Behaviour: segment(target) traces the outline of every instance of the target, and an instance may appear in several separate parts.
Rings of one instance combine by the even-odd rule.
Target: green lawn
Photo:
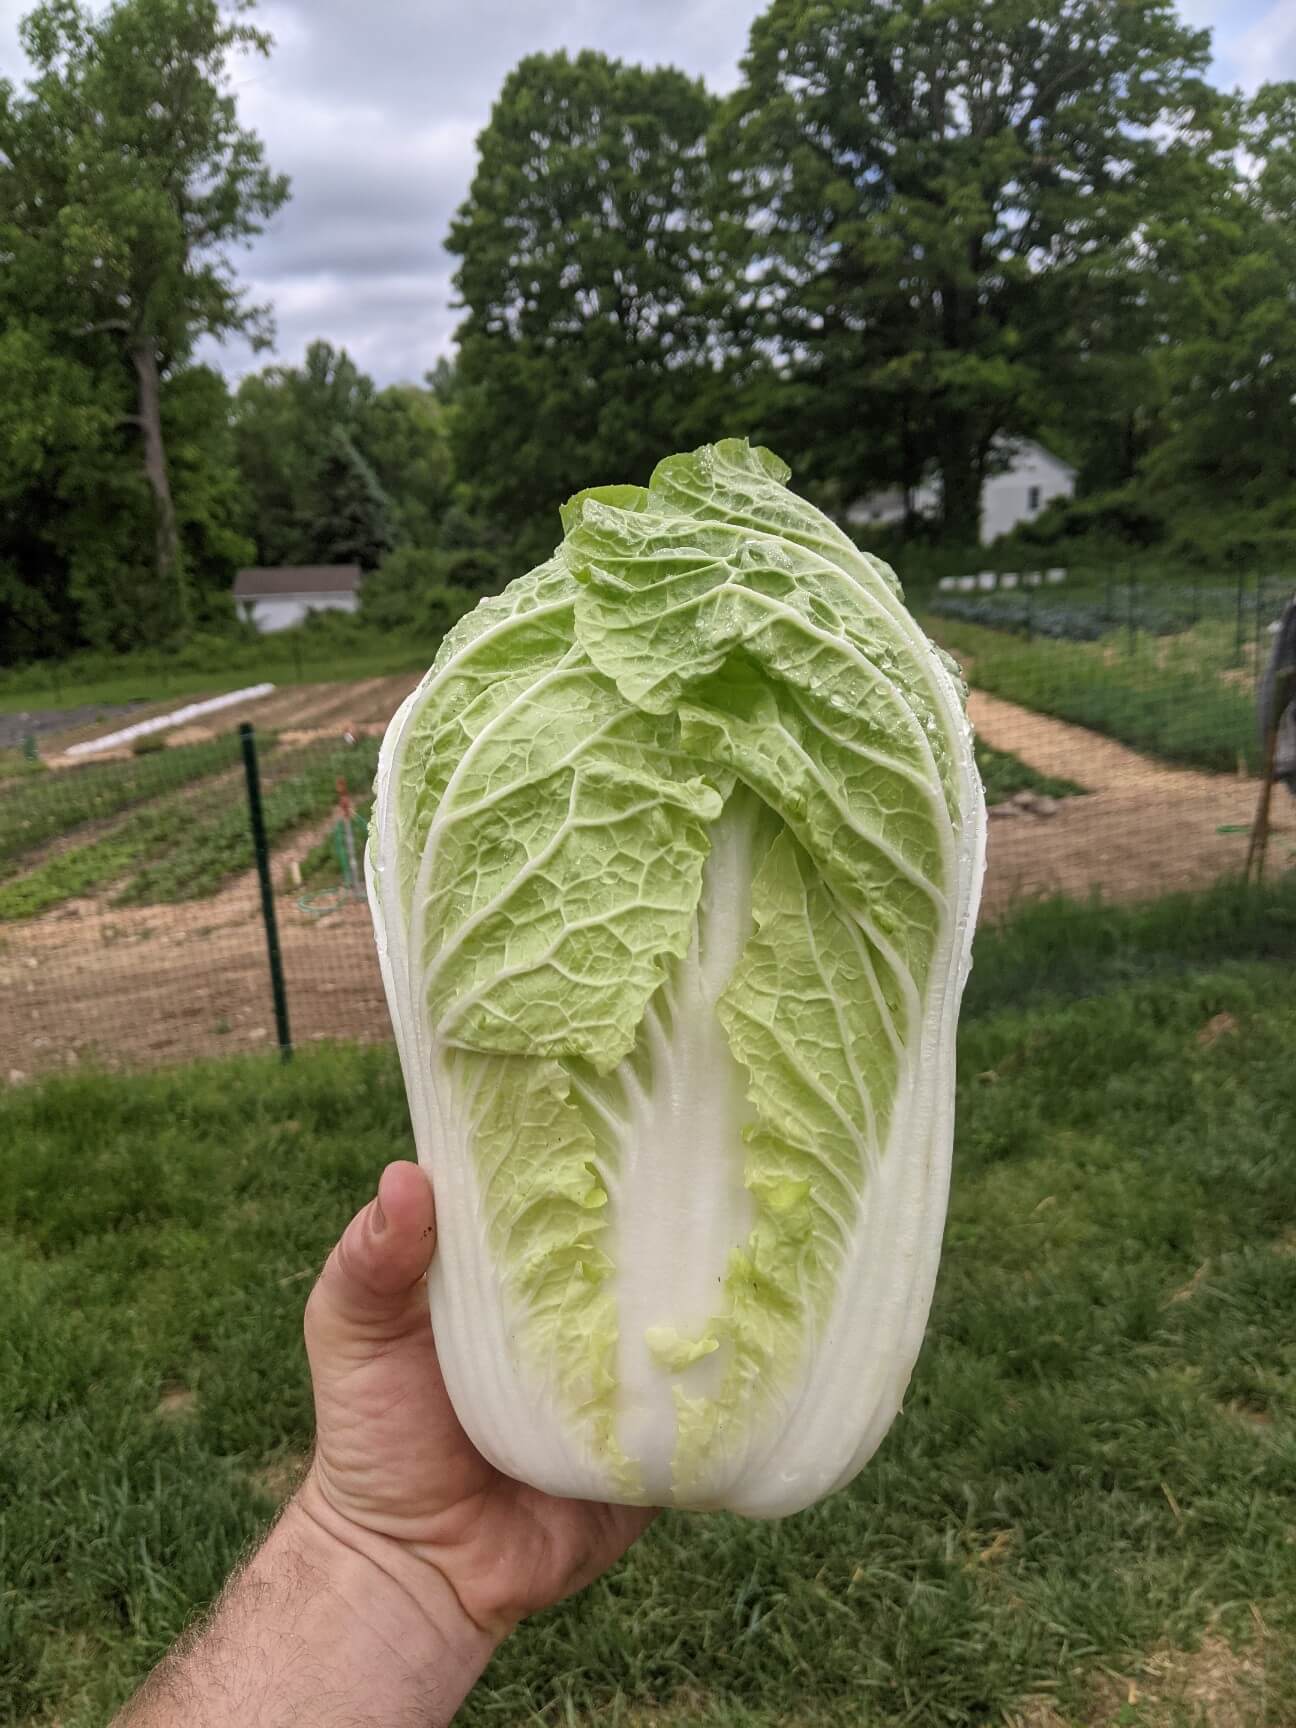
[[[1240,756],[1253,771],[1260,766],[1251,673],[1238,674],[1232,663],[1233,637],[1227,625],[1208,621],[1177,636],[1141,638],[1132,653],[1118,637],[1090,643],[1025,638],[954,619],[932,616],[924,622],[941,644],[967,663],[971,685],[1030,708],[1084,726],[1165,760],[1214,771],[1234,772]]]
[[[383,634],[357,626],[327,625],[252,639],[206,636],[175,653],[147,649],[124,655],[80,654],[59,663],[43,662],[0,672],[0,713],[102,705],[106,707],[136,701],[184,701],[265,682],[281,685],[367,678],[425,670],[436,653],[437,640],[418,641],[401,634]]]
[[[935,1315],[905,1414],[858,1483],[826,1505],[776,1525],[674,1515],[663,1518],[622,1567],[582,1598],[530,1624],[505,1647],[463,1718],[474,1724],[973,1728],[1047,1687],[1064,1722],[1164,1726],[1138,1710],[1093,1716],[1093,1677],[1105,1667],[1126,1675],[1162,1644],[1191,1650],[1209,1629],[1243,1649],[1266,1627],[1268,1723],[1296,1721],[1296,1191],[1291,1140],[1296,1111],[1296,886],[1256,896],[1234,890],[1132,910],[1041,905],[981,937],[962,1037],[956,1179]],[[273,1509],[262,1472],[309,1445],[309,1397],[297,1334],[312,1270],[387,1158],[409,1146],[404,1101],[392,1052],[315,1049],[288,1068],[253,1059],[121,1080],[86,1076],[0,1093],[0,1707],[0,1721],[95,1728],[222,1577]]]

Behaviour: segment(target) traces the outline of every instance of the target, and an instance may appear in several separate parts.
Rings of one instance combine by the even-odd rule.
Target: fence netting
[[[8,749],[0,793],[0,1048],[10,1081],[81,1063],[123,1067],[274,1048],[278,1037],[239,725],[252,721],[291,1039],[298,1048],[326,1038],[378,1039],[390,1036],[360,869],[372,782],[382,730],[416,676],[273,692],[190,725],[89,756],[69,759],[66,748],[112,732],[123,717],[80,726],[66,735]]]
[[[204,717],[85,754],[75,752],[121,730],[123,716],[83,710],[0,716],[0,1076],[15,1081],[86,1062],[118,1068],[273,1047],[278,1037],[239,726],[253,723],[291,1040],[298,1048],[325,1039],[383,1039],[390,1036],[360,869],[377,745],[416,675],[267,690]],[[1146,898],[1243,874],[1269,767],[1257,699],[1267,672],[1271,695],[1280,621],[1294,589],[1290,575],[1216,577],[1134,568],[975,571],[910,591],[909,600],[933,635],[963,665],[991,815],[985,918],[999,919],[1025,900],[1045,896]],[[1264,870],[1274,881],[1296,864],[1296,800],[1280,780],[1270,799]],[[176,710],[175,697],[124,717],[132,723]]]

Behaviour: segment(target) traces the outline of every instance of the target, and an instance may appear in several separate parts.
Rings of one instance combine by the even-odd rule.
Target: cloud
[[[293,199],[237,263],[252,301],[274,305],[278,330],[275,357],[296,363],[310,340],[322,336],[346,348],[382,381],[418,377],[449,349],[459,314],[453,304],[453,264],[443,245],[453,214],[468,192],[477,141],[506,73],[528,52],[594,47],[627,60],[678,65],[718,89],[731,88],[759,0],[436,0],[365,0],[262,0],[256,19],[276,37],[273,57],[242,59],[233,70],[241,117],[265,142],[270,164],[293,179]],[[0,0],[0,74],[22,75],[16,26],[34,0]],[[242,343],[204,344],[202,356],[234,375],[267,362]]]
[[[1261,83],[1296,77],[1296,8],[1291,0],[1178,0],[1178,10],[1184,21],[1195,27],[1212,29],[1215,58],[1213,73],[1220,85],[1252,91]]]
[[[632,61],[674,63],[719,89],[731,87],[759,0],[642,0],[620,8],[595,0],[478,0],[469,7],[442,0],[427,8],[396,0],[267,0],[258,15],[277,40],[272,60],[241,65],[236,78],[242,117],[263,136],[272,165],[293,178],[293,199],[253,250],[245,273],[254,298],[274,302],[278,327],[277,354],[292,362],[316,335],[344,345],[382,380],[418,376],[450,348],[459,313],[453,304],[453,261],[444,250],[445,235],[473,175],[476,140],[507,71],[527,52],[592,47]],[[238,343],[205,355],[234,373],[265,362]]]
[[[1232,50],[1231,59],[1237,70],[1238,81],[1248,90],[1266,82],[1276,82],[1296,78],[1296,0],[1277,0],[1241,34]]]
[[[591,47],[643,64],[673,63],[721,91],[733,85],[759,0],[406,0],[262,0],[257,19],[277,38],[273,58],[242,60],[233,73],[242,117],[264,140],[271,165],[293,178],[293,199],[239,262],[252,299],[276,307],[279,358],[295,363],[315,336],[344,345],[381,380],[418,377],[450,346],[459,315],[453,305],[453,265],[443,245],[452,216],[469,189],[476,141],[506,73],[528,52]],[[1296,75],[1296,0],[1180,0],[1185,19],[1216,31],[1217,76],[1229,84]],[[0,73],[21,73],[15,30],[31,0],[0,0]],[[203,352],[232,375],[266,362],[239,342]]]

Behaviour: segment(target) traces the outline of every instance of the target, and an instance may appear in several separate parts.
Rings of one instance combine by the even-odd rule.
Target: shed
[[[265,634],[293,627],[313,612],[338,611],[353,613],[358,609],[363,573],[358,565],[243,569],[238,573],[233,590],[237,610]]]

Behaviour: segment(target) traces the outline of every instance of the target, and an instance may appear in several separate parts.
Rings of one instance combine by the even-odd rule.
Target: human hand
[[[440,1606],[445,1585],[472,1624],[496,1640],[520,1619],[584,1587],[610,1566],[651,1521],[652,1511],[556,1498],[500,1474],[474,1447],[456,1418],[438,1367],[424,1279],[436,1244],[431,1186],[417,1165],[398,1161],[384,1170],[375,1200],[354,1218],[331,1255],[306,1307],[305,1334],[314,1386],[317,1429],[316,1456],[296,1504],[332,1535],[375,1560],[417,1594],[425,1584],[431,1605]]]

